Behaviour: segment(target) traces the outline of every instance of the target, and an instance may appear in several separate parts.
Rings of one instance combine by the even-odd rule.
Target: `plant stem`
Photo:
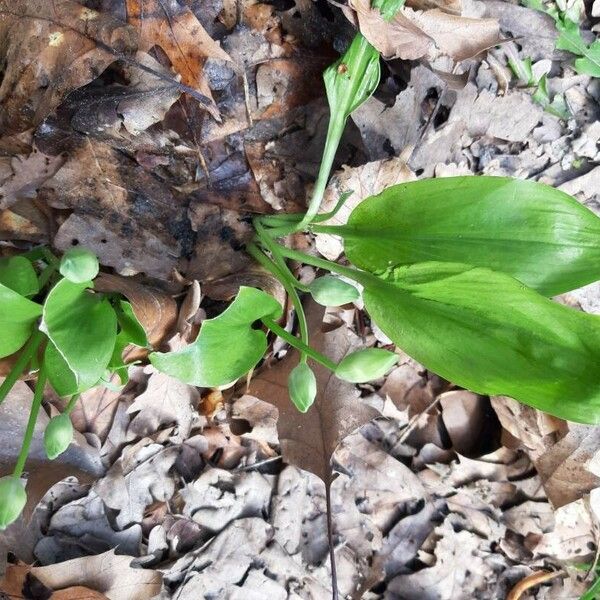
[[[271,261],[255,244],[250,244],[247,248],[248,253],[252,256],[262,265],[275,275],[282,284],[293,303],[298,320],[298,324],[301,338],[306,347],[309,343],[309,335],[308,326],[302,303],[296,289],[298,283],[289,270],[280,253],[278,253],[279,246],[264,234],[264,230],[260,232],[260,226],[257,224],[259,236],[259,241],[264,241],[268,249],[272,249],[273,258],[275,262]],[[301,361],[306,362],[306,356],[304,352],[301,352]],[[260,237],[262,233],[265,237]]]
[[[51,263],[53,264],[48,264],[38,277],[38,281],[39,289],[42,290],[48,282],[52,276],[57,270],[57,264]]]
[[[302,353],[306,354],[311,358],[331,371],[335,372],[337,365],[327,357],[303,343],[303,342],[276,323],[271,319],[265,317],[261,319],[264,324],[279,337],[283,339]]]
[[[36,353],[43,339],[43,333],[37,328],[31,336],[14,365],[0,386],[0,404],[2,403],[14,385]]]
[[[334,262],[316,257],[279,245],[278,250],[282,255],[297,261],[343,275],[363,285],[367,284],[374,281],[378,281],[378,278],[371,274],[360,270],[342,266]]]
[[[67,406],[64,411],[64,415],[65,414],[69,415],[72,411],[76,404],[80,396],[80,394],[74,394],[69,401],[68,405]]]
[[[43,362],[38,375],[38,379],[36,383],[31,409],[19,456],[13,471],[13,477],[20,478],[23,472],[29,451],[39,412],[41,406],[46,379],[46,368]]]

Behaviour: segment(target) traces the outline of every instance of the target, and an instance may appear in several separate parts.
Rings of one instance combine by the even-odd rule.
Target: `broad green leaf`
[[[99,271],[99,264],[98,259],[95,254],[83,247],[75,247],[67,250],[61,259],[59,268],[61,275],[70,281],[78,284],[87,282],[93,280],[97,275]]]
[[[42,307],[21,295],[12,289],[0,283],[0,358],[11,355],[22,347],[26,342],[34,329],[37,318],[42,314]]]
[[[336,367],[335,374],[339,378],[352,383],[364,383],[384,376],[397,362],[399,357],[394,353],[378,348],[366,348],[368,349],[359,350],[345,356]]]
[[[39,289],[37,274],[30,261],[21,256],[13,256],[15,257],[0,258],[0,283],[11,289],[21,295],[27,297],[31,297],[38,293]]]
[[[290,397],[293,403],[300,412],[305,413],[313,404],[317,394],[317,383],[315,375],[311,368],[305,363],[301,362],[291,371],[288,380],[288,389]]]
[[[215,387],[229,384],[245,374],[256,365],[267,350],[267,339],[264,332],[252,327],[253,323],[263,317],[278,318],[282,312],[280,304],[270,295],[260,290],[241,286],[239,293],[229,307],[219,316],[203,322],[198,336],[195,342],[181,350],[168,353],[150,353],[150,361],[158,370],[189,384],[204,387]]]
[[[119,328],[111,359],[108,366],[109,371],[118,371],[122,386],[129,381],[128,372],[128,367],[124,364],[122,356],[123,352],[128,345],[135,345],[141,347],[147,347],[149,343],[144,329],[137,318],[130,303],[120,299],[116,311]]]
[[[45,352],[45,362],[48,368],[48,378],[56,391],[60,396],[72,395],[93,387],[103,375],[112,355],[117,335],[117,321],[115,312],[107,299],[88,290],[92,285],[91,281],[76,284],[66,279],[61,279],[48,294],[43,309],[42,330],[46,332],[51,342]]]
[[[365,278],[363,297],[371,318],[397,345],[427,368],[454,383],[482,394],[505,395],[564,419],[587,423],[600,423],[600,317],[580,312],[549,300],[505,274],[461,264],[430,262],[398,268],[389,273],[386,280],[371,276]]]
[[[355,208],[346,226],[315,226],[315,230],[341,235],[344,239],[346,255],[355,266],[374,272],[401,265],[429,261],[459,262],[488,268],[509,274],[546,295],[555,295],[600,279],[600,218],[563,192],[541,184],[507,178],[479,176],[430,179],[392,186],[376,196],[367,199]]]
[[[338,278],[331,275],[325,275],[315,279],[309,286],[309,290],[315,301],[324,306],[339,306],[359,300],[360,295],[356,287]]]

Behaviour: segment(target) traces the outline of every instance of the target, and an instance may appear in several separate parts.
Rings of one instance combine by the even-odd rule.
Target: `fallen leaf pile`
[[[577,73],[568,54],[554,48],[558,35],[550,15],[504,0],[411,0],[388,22],[365,0],[354,0],[344,6],[309,0],[79,0],[0,0],[0,255],[12,255],[39,243],[62,251],[81,244],[98,254],[103,271],[95,287],[125,295],[156,348],[178,348],[194,339],[202,321],[221,312],[243,284],[269,290],[286,308],[284,325],[294,328],[294,315],[282,286],[244,254],[252,215],[302,211],[318,170],[329,116],[320,76],[358,29],[383,53],[382,80],[374,96],[352,114],[321,209],[330,211],[342,193],[351,192],[345,207],[329,222],[342,224],[360,201],[390,185],[421,178],[468,174],[506,175],[538,180],[563,189],[600,214],[599,80]],[[77,435],[69,450],[53,463],[44,459],[43,426],[65,403],[47,392],[26,469],[29,500],[25,516],[0,535],[0,598],[143,600],[147,598],[315,599],[420,600],[577,600],[594,581],[600,530],[600,434],[596,428],[561,421],[502,397],[480,397],[432,374],[404,354],[387,378],[357,387],[316,368],[320,392],[310,412],[299,414],[289,401],[285,382],[299,355],[272,337],[267,356],[251,377],[226,390],[196,389],[153,370],[141,349],[130,352],[129,382],[121,389],[117,380],[83,394],[71,416]],[[394,347],[357,304],[325,310],[307,302],[312,345],[336,360],[358,347]],[[32,397],[31,382],[22,381],[0,407],[0,475],[8,473],[18,451]],[[563,99],[568,114],[561,118],[544,110],[508,67],[516,59],[531,59],[534,73],[547,76],[549,95]],[[342,243],[330,234],[293,237],[289,243],[337,261],[342,255]],[[559,301],[600,314],[599,283],[565,295]],[[597,2],[581,17],[586,41],[598,12]],[[306,266],[296,273],[307,284],[317,273]]]

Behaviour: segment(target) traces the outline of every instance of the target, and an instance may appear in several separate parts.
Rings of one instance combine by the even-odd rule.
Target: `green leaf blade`
[[[39,292],[38,278],[31,262],[24,257],[19,256],[0,258],[0,283],[25,297],[29,297],[33,296]]]
[[[11,355],[23,346],[33,331],[37,319],[42,313],[42,307],[21,295],[7,286],[0,284],[0,358]]]
[[[564,419],[587,423],[600,423],[600,317],[579,312],[551,301],[506,275],[466,265],[431,262],[397,268],[388,280],[374,278],[365,287],[363,296],[368,312],[381,329],[401,348],[432,371],[461,386],[483,394],[510,396],[524,403]]]
[[[87,289],[93,285],[90,281],[76,284],[64,278],[57,283],[47,296],[43,311],[42,330],[46,332],[51,342],[46,349],[45,356],[50,382],[58,394],[63,396],[76,394],[93,387],[103,375],[111,358],[115,345],[117,333],[117,319],[114,311],[107,299],[92,293]]]
[[[216,387],[229,384],[245,374],[256,365],[266,352],[268,339],[263,331],[252,328],[252,324],[263,317],[279,318],[282,312],[280,304],[270,295],[260,290],[243,286],[230,306],[219,316],[203,322],[198,336],[195,342],[178,351],[166,353],[155,352],[150,355],[150,361],[157,369],[186,383],[202,387]]]
[[[388,188],[379,195],[367,199],[355,208],[346,226],[336,227],[321,226],[321,230],[340,235],[344,238],[346,255],[353,264],[368,271],[375,272],[399,265],[431,261],[459,262],[505,272],[545,295],[556,295],[587,284],[600,278],[600,218],[565,193],[542,184],[506,178],[480,176],[421,180]]]

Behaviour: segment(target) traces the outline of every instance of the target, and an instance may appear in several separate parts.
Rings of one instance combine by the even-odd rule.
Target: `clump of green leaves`
[[[19,377],[26,372],[38,373],[30,415],[20,453],[12,475],[0,485],[0,529],[17,518],[23,505],[21,479],[38,414],[42,403],[44,387],[48,382],[59,396],[70,398],[64,413],[51,419],[45,433],[44,442],[48,458],[55,458],[67,449],[72,439],[73,431],[69,415],[80,393],[101,384],[114,372],[123,370],[122,351],[128,344],[148,346],[146,336],[129,303],[117,294],[103,294],[95,291],[93,280],[100,270],[96,256],[84,248],[69,249],[59,261],[48,249],[40,248],[20,256],[0,259],[0,358],[16,355],[14,366],[0,387],[0,403],[4,400]]]

